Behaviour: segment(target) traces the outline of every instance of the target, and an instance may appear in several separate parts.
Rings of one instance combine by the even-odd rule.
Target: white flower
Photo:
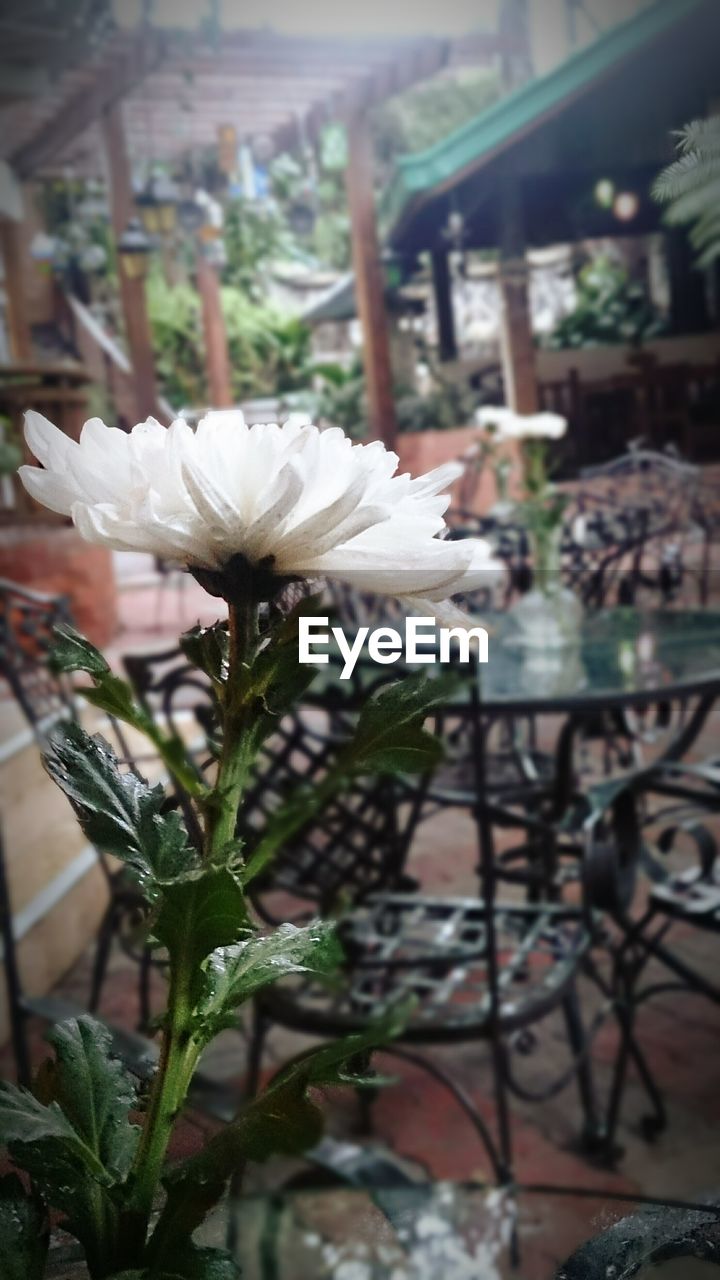
[[[558,414],[547,412],[543,412],[532,415],[520,415],[505,407],[482,406],[476,413],[476,421],[478,425],[496,428],[496,439],[500,440],[521,439],[561,439],[567,430],[567,420]]]
[[[415,603],[444,601],[449,595],[478,588],[498,565],[490,560],[490,546],[482,540],[447,541],[440,538],[449,497],[442,492],[463,472],[461,464],[449,463],[421,478],[395,474],[399,459],[379,442],[355,446],[338,428],[321,431],[297,417],[285,424],[246,425],[239,411],[210,412],[194,431],[181,419],[166,428],[151,418],[127,434],[94,418],[85,423],[78,444],[36,412],[26,414],[25,436],[30,449],[45,469],[23,465],[19,473],[29,494],[51,510],[70,516],[84,539],[120,550],[135,550],[185,562],[191,568],[220,570],[236,553],[280,576],[340,578],[362,590],[412,599]]]

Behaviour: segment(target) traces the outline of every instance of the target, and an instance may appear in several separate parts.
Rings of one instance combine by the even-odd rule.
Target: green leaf
[[[407,772],[424,771],[434,767],[442,756],[442,746],[439,740],[423,728],[425,719],[433,707],[444,703],[457,687],[457,679],[451,676],[429,680],[423,673],[414,673],[393,684],[384,687],[362,707],[354,738],[340,754],[339,763],[355,772]]]
[[[56,642],[48,660],[53,670],[68,673],[81,671],[91,675],[95,688],[83,688],[83,698],[110,716],[120,720],[140,732],[152,742],[166,766],[186,793],[193,796],[204,796],[206,789],[194,767],[187,758],[183,743],[176,735],[164,733],[154,721],[151,715],[135,702],[130,685],[112,672],[102,654],[72,627],[62,624],[55,629]]]
[[[255,742],[258,746],[273,729],[281,716],[291,709],[317,676],[317,667],[298,662],[299,618],[319,612],[320,598],[316,596],[301,600],[281,622],[264,647],[260,648],[238,689],[238,699],[245,703],[255,700],[261,704],[261,711],[254,723]]]
[[[264,1161],[274,1154],[298,1155],[318,1142],[323,1132],[323,1114],[307,1093],[313,1087],[357,1084],[357,1078],[349,1069],[349,1064],[402,1033],[413,1005],[408,1002],[396,1006],[362,1032],[304,1054],[279,1072],[262,1093],[244,1107],[235,1121],[211,1138],[202,1151],[169,1171],[164,1180],[167,1193],[166,1203],[149,1246],[151,1256],[161,1256],[165,1243],[192,1233],[222,1194],[225,1184],[235,1169],[246,1160]]]
[[[226,867],[210,867],[184,879],[165,886],[158,914],[153,926],[153,933],[160,943],[166,947],[173,963],[182,965],[188,973],[195,975],[197,982],[202,982],[201,962],[219,948],[228,947],[237,942],[250,930],[250,925],[244,893],[235,875]]]
[[[247,939],[230,948],[217,950],[209,957],[206,968],[203,993],[198,1003],[198,1036],[208,1042],[225,1027],[235,1025],[237,1008],[263,987],[291,973],[335,974],[343,961],[343,952],[333,923],[316,921],[306,927],[298,928],[290,924],[283,924],[271,934]]]
[[[47,770],[71,802],[84,833],[93,844],[119,858],[132,867],[149,899],[155,896],[159,885],[192,872],[199,866],[197,854],[189,845],[181,816],[176,813],[162,814],[165,797],[161,784],[151,788],[132,772],[121,773],[115,753],[100,736],[91,737],[76,723],[69,721],[61,723],[51,739],[51,749],[44,760]]]
[[[107,1262],[107,1250],[113,1248],[112,1227],[116,1216],[115,1190],[124,1180],[135,1150],[140,1131],[130,1123],[129,1112],[135,1104],[135,1089],[124,1067],[110,1055],[110,1035],[106,1028],[87,1016],[58,1025],[49,1037],[55,1049],[56,1062],[44,1065],[37,1077],[36,1095],[8,1084],[0,1085],[0,1129],[14,1163],[28,1172],[51,1206],[65,1215],[64,1226],[83,1244],[92,1274]]]
[[[109,665],[100,651],[69,624],[61,623],[54,628],[55,642],[49,656],[49,666],[53,672],[69,674],[78,671],[83,671],[99,679],[110,671]]]
[[[198,625],[180,637],[180,649],[191,664],[204,672],[216,686],[223,686],[227,680],[229,653],[229,636],[227,622],[222,621],[205,628]]]
[[[43,1280],[48,1246],[48,1223],[37,1200],[29,1196],[18,1177],[11,1174],[0,1178],[0,1253],[3,1280]]]
[[[105,1027],[87,1015],[58,1024],[48,1033],[47,1038],[56,1051],[56,1062],[50,1075],[44,1075],[43,1087],[52,1091],[52,1101],[57,1103],[75,1131],[95,1153],[107,1174],[116,1182],[123,1180],[129,1171],[140,1134],[139,1128],[129,1123],[129,1113],[136,1105],[136,1087],[132,1077],[121,1061],[111,1055],[111,1034]]]
[[[50,1169],[63,1169],[74,1179],[83,1169],[100,1183],[109,1184],[111,1179],[91,1148],[86,1145],[57,1104],[52,1102],[48,1106],[38,1100],[30,1091],[8,1082],[0,1082],[0,1132],[16,1163],[34,1175],[49,1174]]]

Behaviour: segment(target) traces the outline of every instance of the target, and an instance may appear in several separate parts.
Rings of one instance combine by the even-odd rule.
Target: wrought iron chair
[[[55,625],[72,621],[65,598],[37,592],[3,579],[0,583],[0,677],[4,679],[30,727],[39,749],[44,752],[53,728],[61,718],[78,719],[79,695],[69,680],[50,671],[47,660]],[[150,950],[135,944],[134,936],[145,913],[144,899],[123,869],[115,866],[101,850],[95,850],[107,884],[109,899],[98,933],[88,1006],[89,1011],[96,1011],[99,1006],[112,943],[118,937],[126,951],[139,965],[138,973],[141,1025],[146,1027],[150,1016]],[[111,728],[123,760],[132,768],[137,768],[137,761],[129,751],[127,742],[118,724],[111,720]]]
[[[265,919],[300,919],[319,911],[337,916],[348,961],[341,984],[330,986],[305,978],[280,982],[257,998],[250,1050],[247,1090],[257,1088],[266,1035],[273,1023],[307,1034],[330,1037],[363,1027],[394,999],[411,994],[418,999],[402,1038],[387,1051],[421,1066],[452,1092],[479,1134],[498,1180],[508,1180],[512,1164],[508,1094],[541,1101],[577,1078],[588,1143],[603,1145],[589,1059],[589,1039],[580,1019],[576,983],[598,938],[596,921],[585,907],[563,902],[559,879],[550,873],[545,892],[533,902],[496,901],[497,863],[491,828],[494,820],[519,826],[530,839],[538,833],[536,821],[498,809],[476,788],[470,804],[477,825],[480,866],[480,897],[443,897],[425,894],[408,879],[406,859],[428,785],[411,789],[385,778],[369,783],[356,779],[319,815],[313,816],[290,838],[254,889],[256,906]],[[314,706],[289,719],[266,747],[262,764],[246,799],[240,833],[250,856],[265,818],[305,780],[324,776],[336,725],[337,704],[331,696],[314,699]],[[481,1042],[490,1046],[498,1119],[497,1142],[464,1089],[433,1060],[417,1055],[417,1046]],[[511,1061],[511,1052],[529,1049],[536,1026],[555,1010],[563,1015],[570,1052],[570,1064],[560,1077],[539,1089],[522,1083]],[[566,852],[577,860],[591,832],[608,840],[617,816],[598,811]],[[469,713],[477,731],[476,760],[484,750],[476,703]]]
[[[704,573],[701,532],[697,519],[697,496],[702,477],[698,468],[685,462],[672,450],[660,452],[645,448],[642,441],[632,443],[627,452],[610,462],[583,470],[573,496],[569,525],[568,572],[581,584],[584,601],[591,608],[613,603],[665,607],[686,599],[703,601]]]
[[[720,757],[698,764],[683,760],[681,749],[619,782],[636,807],[639,842],[621,876],[612,848],[598,843],[585,851],[584,876],[594,898],[612,920],[617,933],[612,947],[614,976],[625,1034],[615,1065],[607,1112],[608,1142],[614,1140],[624,1098],[631,1039],[638,1043],[636,1029],[638,1011],[652,998],[675,991],[702,995],[720,1006],[720,983],[709,978],[670,947],[667,937],[675,924],[720,935],[720,862],[718,858],[718,832],[720,828]],[[661,1093],[646,1064],[640,1066],[644,1084],[654,1097],[653,1113],[642,1118],[642,1129],[652,1139],[666,1126],[666,1115]],[[653,961],[665,971],[664,977],[648,976],[648,965]],[[681,744],[691,736],[687,731],[677,737]]]

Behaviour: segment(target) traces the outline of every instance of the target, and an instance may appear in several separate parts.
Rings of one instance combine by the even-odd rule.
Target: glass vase
[[[563,585],[561,573],[561,550],[562,528],[560,524],[552,528],[527,529],[533,570],[533,584],[531,590],[522,595],[512,607],[510,613],[516,629],[515,638],[525,649],[544,653],[561,650],[578,644],[583,618],[582,605],[574,593]]]

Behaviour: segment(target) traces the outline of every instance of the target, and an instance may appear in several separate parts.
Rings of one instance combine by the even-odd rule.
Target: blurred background
[[[41,998],[61,984],[63,997],[85,991],[112,884],[40,765],[37,749],[43,712],[12,672],[19,645],[26,679],[29,635],[43,636],[52,617],[70,615],[117,667],[138,654],[172,651],[181,628],[216,617],[217,608],[176,565],[83,544],[67,521],[38,508],[13,475],[28,456],[21,414],[33,406],[75,439],[91,415],[126,430],[149,415],[195,423],[208,407],[241,407],[248,422],[281,421],[298,412],[364,441],[381,438],[413,475],[459,457],[465,473],[452,492],[452,529],[493,537],[509,576],[505,602],[529,585],[533,547],[517,537],[505,501],[523,496],[522,457],[498,458],[482,409],[503,404],[524,415],[550,410],[568,421],[549,468],[578,518],[595,520],[596,545],[568,522],[562,562],[585,607],[610,603],[582,558],[613,546],[612,603],[699,609],[714,618],[720,439],[720,10],[717,0],[443,0],[353,5],[312,0],[0,0],[0,572],[5,600],[0,625],[0,789],[8,867],[4,913],[21,962],[23,990]],[[716,1188],[720,1172],[714,1138],[717,1014],[709,1002],[675,1040],[677,1008],[652,1022],[653,1060],[665,1074],[678,1136],[659,1158],[628,1128],[628,1160],[613,1185],[630,1192]],[[472,1143],[436,1108],[426,1147],[415,1137],[416,1108],[433,1107],[410,1072],[410,1110],[379,1103],[395,1148],[441,1177],[468,1179],[476,1169]],[[473,836],[445,816],[440,828],[420,828],[422,883],[465,893]],[[570,1181],[587,1173],[571,1153],[562,1104],[552,1100],[543,1120],[523,1118],[521,1148],[536,1176],[554,1163]],[[601,1221],[580,1204],[557,1219],[526,1274],[542,1276]],[[136,1021],[134,979],[121,961],[110,973],[110,1005],[120,1022]],[[702,650],[709,699],[719,693],[715,632]],[[19,995],[13,984],[0,1016],[0,1041],[8,1041]],[[703,973],[716,964],[712,931],[695,953]],[[717,724],[709,717],[699,754],[717,756]],[[435,854],[451,843],[457,852],[441,868]],[[616,1051],[600,1038],[606,1071]],[[474,1061],[462,1067],[476,1089]]]

